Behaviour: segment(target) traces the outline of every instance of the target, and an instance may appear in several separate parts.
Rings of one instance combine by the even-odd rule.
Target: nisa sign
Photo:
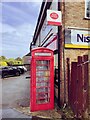
[[[86,30],[82,30],[72,29],[71,30],[69,37],[68,42],[66,42],[67,41],[68,35],[66,39],[65,37],[65,43],[66,43],[65,46],[67,48],[89,48],[90,50],[90,31]]]
[[[90,43],[90,35],[86,34],[77,34],[77,42],[88,43]]]

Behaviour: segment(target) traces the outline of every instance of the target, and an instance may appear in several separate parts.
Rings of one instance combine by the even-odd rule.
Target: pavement
[[[0,102],[0,117],[2,117],[2,120],[10,120],[10,118],[16,118],[20,120],[21,117],[22,120],[26,119],[25,120],[29,119],[30,120],[48,120],[52,118],[54,118],[54,120],[58,120],[55,118],[61,118],[61,112],[55,108],[54,110],[42,111],[35,112],[31,113],[30,110],[29,106],[30,102],[29,103],[30,99],[30,81],[29,74],[27,71],[26,73],[20,76],[14,77],[10,77],[3,79],[2,80],[2,102]],[[1,82],[1,78],[0,80]]]
[[[31,120],[32,116],[29,116],[24,114],[19,111],[18,111],[14,108],[16,108],[17,105],[18,107],[19,102],[17,101],[23,101],[21,100],[29,99],[30,94],[29,90],[30,92],[29,87],[30,89],[29,82],[30,80],[28,79],[27,81],[26,77],[30,75],[26,73],[22,75],[17,77],[11,77],[3,79],[2,80],[2,108],[0,106],[0,111],[2,110],[2,118],[30,118]],[[1,82],[1,78],[0,80]]]
[[[4,108],[2,111],[2,118],[31,118],[32,120],[32,117],[30,116],[26,116],[28,115],[23,114],[20,112],[12,108]]]

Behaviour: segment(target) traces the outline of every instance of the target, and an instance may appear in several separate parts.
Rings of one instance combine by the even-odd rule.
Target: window
[[[90,0],[85,0],[85,18],[89,18],[90,20]]]

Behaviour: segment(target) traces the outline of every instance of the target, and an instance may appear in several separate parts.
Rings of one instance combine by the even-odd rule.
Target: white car
[[[27,68],[24,66],[18,66],[18,68],[20,68],[24,70],[24,72],[27,72]]]

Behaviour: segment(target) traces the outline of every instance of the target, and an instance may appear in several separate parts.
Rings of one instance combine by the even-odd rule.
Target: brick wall
[[[65,49],[65,59],[68,58],[70,58],[70,62],[77,62],[77,57],[80,56],[87,55],[88,54],[88,50],[76,49]]]
[[[84,2],[66,2],[65,5],[65,27],[69,27],[67,26],[73,27],[88,28],[89,26],[89,20],[84,19],[85,17],[85,4],[84,0],[82,1]]]

